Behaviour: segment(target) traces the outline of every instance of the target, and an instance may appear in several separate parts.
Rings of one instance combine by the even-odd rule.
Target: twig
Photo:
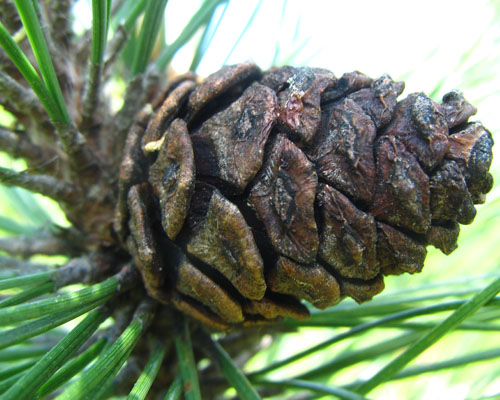
[[[17,134],[5,128],[0,126],[0,150],[9,153],[13,157],[17,158],[18,157],[34,161],[39,161],[45,159],[42,148],[33,144],[24,134]]]
[[[0,167],[0,182],[8,186],[17,186],[52,198],[59,201],[68,202],[74,202],[79,196],[79,191],[75,186],[69,183],[61,181],[48,175],[35,175],[23,172],[17,172],[6,168]]]
[[[52,265],[38,264],[27,261],[17,259],[0,255],[0,270],[4,272],[11,272],[16,275],[23,275],[36,273],[41,272],[45,272],[49,270],[54,267]]]
[[[114,265],[110,257],[107,257],[99,253],[92,254],[94,255],[75,258],[70,260],[63,266],[54,271],[51,278],[54,280],[55,288],[62,287],[76,283],[89,284],[102,280],[107,275],[108,275]]]
[[[26,258],[36,254],[53,255],[74,255],[77,251],[77,249],[65,240],[46,233],[42,233],[38,235],[35,235],[0,238],[0,250],[8,253]]]
[[[51,18],[50,30],[55,46],[66,51],[69,47],[73,37],[73,32],[71,24],[71,9],[73,1],[71,0],[50,0]]]
[[[102,120],[103,118],[96,117],[99,109],[101,114],[107,115],[100,106],[100,98],[102,83],[102,78],[104,55],[107,43],[110,1],[92,1],[92,8],[93,17],[92,22],[92,47],[91,60],[87,69],[84,96],[83,94],[82,120],[80,125],[80,129],[87,138],[93,133],[96,133],[94,127],[96,120]]]
[[[13,33],[17,31],[21,28],[22,24],[18,14],[15,6],[12,0],[0,0],[0,14],[2,17],[1,19],[2,21],[9,31]]]
[[[73,81],[72,66],[68,57],[63,55],[67,50],[64,46],[61,48],[55,36],[67,35],[67,41],[72,39],[71,21],[69,16],[70,8],[70,4],[65,5],[61,4],[62,8],[68,6],[68,13],[65,24],[68,25],[68,31],[63,30],[59,31],[54,25],[53,14],[53,7],[58,5],[53,3],[66,3],[69,0],[52,0],[49,2],[44,2],[40,3],[38,16],[40,24],[56,73],[58,81],[67,104],[72,99]]]
[[[10,76],[0,69],[0,100],[6,109],[12,113],[24,126],[26,131],[31,139],[36,143],[43,143],[48,148],[52,148],[56,138],[54,127],[50,121],[49,117],[43,106],[35,94],[32,89],[23,86]]]
[[[60,52],[55,51],[50,35],[43,34],[47,25],[42,13],[38,16],[35,4],[31,2],[17,3],[19,12],[31,44],[38,51],[34,51],[43,81],[43,82],[12,38],[3,34],[3,39],[8,45],[4,47],[13,60],[17,59],[16,65],[20,71],[30,83],[49,113],[70,162],[71,169],[76,178],[85,179],[91,175],[95,178],[97,170],[97,159],[86,145],[83,136],[78,131],[70,117],[62,92],[61,87],[65,88],[67,94],[71,92],[73,84],[71,77],[66,68],[69,64],[66,59],[61,56]],[[62,80],[62,86],[58,82]]]
[[[17,111],[26,115],[30,115],[35,120],[48,121],[48,115],[40,101],[32,90],[21,85],[15,80],[2,71],[0,69],[0,91],[16,110]]]
[[[137,113],[140,110],[145,99],[145,84],[146,78],[145,74],[141,74],[134,77],[127,86],[124,101],[122,107],[113,118],[112,123],[115,128],[114,132],[121,137],[125,136],[126,133],[134,120]]]
[[[148,100],[153,87],[157,86],[159,78],[158,71],[154,68],[143,74],[136,75],[128,84],[123,106],[112,118],[108,132],[114,132],[114,135],[105,135],[104,139],[107,139],[106,148],[106,154],[112,154],[116,160],[121,159],[123,151],[123,146],[127,133],[135,119],[137,114]]]
[[[111,69],[118,57],[121,51],[124,47],[129,37],[129,35],[125,28],[123,24],[119,24],[116,29],[112,38],[109,42],[108,47],[107,56],[104,62],[103,73],[104,78],[102,79],[105,81],[108,79]]]
[[[111,13],[110,11],[111,16],[114,16],[119,10],[122,6],[124,4],[125,0],[114,0],[113,2],[112,0]]]
[[[94,123],[96,110],[99,103],[99,97],[101,85],[102,64],[100,64],[89,62],[85,91],[83,98],[82,117],[82,121],[80,125],[80,128],[85,135],[88,136]]]

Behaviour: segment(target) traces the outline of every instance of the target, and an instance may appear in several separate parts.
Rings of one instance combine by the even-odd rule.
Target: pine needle
[[[3,400],[16,400],[20,398],[31,398],[34,394],[78,349],[94,332],[102,322],[106,319],[109,314],[109,310],[97,309],[92,312],[62,340],[46,354],[3,395]]]
[[[113,378],[130,354],[141,335],[149,325],[154,314],[155,307],[155,303],[149,299],[141,303],[135,312],[133,320],[111,347],[101,355],[93,366],[77,381],[65,390],[62,394],[57,397],[58,400],[76,400],[86,398],[97,398],[97,395],[108,380]]]
[[[145,399],[158,373],[164,359],[166,348],[165,342],[161,342],[157,340],[151,351],[150,357],[146,365],[127,398],[127,400],[141,400]]]
[[[180,319],[178,327],[174,333],[174,341],[184,388],[184,393],[186,400],[202,400],[199,384],[197,370],[194,358],[189,328],[188,324],[184,317],[178,319]]]
[[[384,367],[369,380],[360,385],[356,391],[362,394],[366,394],[382,383],[389,379],[402,369],[407,364],[449,332],[458,326],[464,320],[475,313],[480,308],[493,298],[500,290],[500,279],[497,279],[475,296],[468,301],[464,303],[452,314],[428,333],[421,338],[411,346],[403,353]]]
[[[234,363],[228,354],[219,343],[214,341],[208,334],[204,333],[199,335],[203,344],[203,348],[208,354],[212,360],[219,368],[230,385],[235,388],[239,396],[243,400],[260,400],[261,398],[253,386],[242,372]]]

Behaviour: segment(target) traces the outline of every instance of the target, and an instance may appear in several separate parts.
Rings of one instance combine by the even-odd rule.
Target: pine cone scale
[[[191,135],[196,156],[196,166],[199,174],[221,179],[229,185],[234,186],[236,191],[242,192],[260,169],[263,161],[264,149],[269,134],[278,116],[276,95],[268,88],[255,82],[235,101],[227,108],[217,113],[202,124],[199,130]]]

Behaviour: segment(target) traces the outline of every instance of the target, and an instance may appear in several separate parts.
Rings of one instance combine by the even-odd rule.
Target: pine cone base
[[[129,133],[121,167],[115,231],[140,271],[149,295],[163,303],[169,304],[216,330],[278,321],[285,316],[304,320],[309,314],[301,299],[323,309],[349,297],[363,303],[384,289],[383,275],[421,272],[429,243],[448,254],[455,249],[460,225],[471,223],[475,215],[474,204],[482,203],[493,182],[488,171],[491,163],[492,136],[480,123],[467,121],[476,111],[457,90],[445,95],[440,105],[419,92],[397,101],[405,86],[385,75],[375,81],[359,72],[347,73],[339,79],[324,69],[281,67],[262,73],[255,64],[247,63],[225,67],[200,83],[191,74],[175,79],[154,103],[140,113]]]

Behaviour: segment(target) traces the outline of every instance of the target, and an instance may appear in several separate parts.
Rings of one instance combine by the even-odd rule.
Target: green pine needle
[[[191,339],[188,324],[185,318],[179,317],[182,322],[178,323],[178,328],[174,333],[174,341],[184,388],[184,393],[186,400],[202,400],[199,384],[197,369],[195,363]]]
[[[127,400],[141,400],[145,399],[158,373],[164,359],[166,348],[165,342],[160,342],[158,341],[152,348],[149,360],[130,393],[127,397]]]
[[[171,384],[163,400],[179,400],[181,397],[183,389],[183,382],[181,374],[178,374]]]
[[[117,340],[102,354],[91,368],[86,371],[79,380],[75,382],[65,390],[62,394],[57,397],[58,400],[75,400],[87,398],[97,398],[98,394],[108,381],[112,379],[126,360],[144,331],[149,325],[154,314],[155,304],[150,300],[146,300],[141,303],[137,310],[131,323],[123,332]]]
[[[106,46],[107,37],[108,5],[108,0],[92,0],[92,64],[100,64],[102,63]]]
[[[38,297],[42,295],[53,291],[54,287],[54,283],[50,281],[39,285],[34,286],[19,293],[10,297],[0,301],[0,308],[3,308],[23,303]]]
[[[35,320],[24,323],[12,329],[0,331],[0,349],[3,349],[12,345],[21,343],[27,339],[37,336],[65,323],[72,320],[85,313],[99,306],[102,303],[95,302],[67,311],[57,312]]]
[[[22,372],[18,374],[4,380],[0,382],[0,394],[4,393],[9,388],[17,381],[22,374]]]
[[[233,53],[236,49],[241,40],[248,30],[253,23],[257,15],[260,8],[261,8],[263,0],[259,0],[251,15],[243,29],[233,45],[231,49],[227,54],[225,59],[223,63],[223,65],[227,64],[229,59]]]
[[[200,41],[199,41],[189,69],[191,71],[196,71],[203,58],[210,47],[210,45],[216,33],[228,7],[230,1],[227,1],[224,6],[224,7],[216,21],[214,18],[215,12],[217,9],[217,7],[212,8],[212,13],[209,19],[210,22],[207,23],[203,31]]]
[[[21,224],[14,220],[4,216],[0,216],[0,229],[8,233],[16,235],[28,234],[33,233],[36,229],[36,227],[32,225],[25,225]]]
[[[44,37],[37,14],[32,1],[20,0],[14,0],[25,29],[43,79],[49,93],[57,108],[57,115],[54,116],[53,121],[62,123],[70,126],[71,122],[66,106],[65,102],[56,74],[48,48],[47,44]]]
[[[146,5],[146,0],[128,0],[124,2],[124,3],[116,14],[112,19],[112,29],[115,30],[121,22],[129,32],[138,18],[144,10]]]
[[[46,346],[26,345],[21,346],[16,346],[0,351],[0,362],[5,362],[14,361],[33,358],[42,356],[50,349]]]
[[[386,341],[377,342],[371,346],[366,347],[355,350],[347,351],[346,354],[341,354],[330,361],[326,363],[311,369],[310,370],[295,377],[295,379],[305,379],[307,380],[325,376],[331,376],[338,371],[342,369],[364,361],[369,361],[381,356],[399,349],[412,343],[420,337],[421,333],[410,332],[395,338],[392,338]]]
[[[58,312],[70,311],[86,305],[95,303],[102,304],[117,293],[117,289],[119,285],[118,280],[114,277],[102,282],[75,292],[67,293],[36,301],[0,309],[0,326],[10,325],[14,323],[52,314]]]
[[[410,368],[405,369],[393,376],[390,380],[393,380],[407,378],[413,376],[418,376],[425,373],[434,372],[445,369],[455,368],[455,367],[467,365],[478,362],[489,360],[500,357],[500,349],[498,348],[491,349],[446,360],[426,365],[420,365]]]
[[[37,360],[31,360],[21,364],[17,364],[16,366],[9,368],[0,371],[0,382],[19,374],[25,371],[30,368],[34,365],[36,364]]]
[[[440,312],[454,310],[467,303],[466,299],[453,301],[424,307],[416,307],[412,309],[388,315],[382,318],[355,326],[347,331],[336,335],[310,348],[295,354],[282,360],[272,363],[265,367],[248,375],[250,376],[261,375],[282,367],[326,348],[327,347],[346,339],[380,326],[397,321],[423,315],[428,315]],[[500,304],[500,297],[490,301],[489,305],[496,305]]]
[[[10,289],[11,288],[15,288],[37,284],[42,283],[46,283],[51,280],[52,272],[42,272],[40,273],[22,276],[17,277],[8,279],[0,280],[0,290]]]
[[[181,33],[175,40],[174,42],[166,47],[156,62],[157,67],[161,70],[165,70],[178,50],[186,44],[200,28],[208,24],[213,14],[216,7],[220,4],[229,0],[207,0],[193,16]]]
[[[145,399],[160,369],[167,348],[164,342],[156,341],[155,345],[152,347],[148,362],[131,391],[127,397],[127,400],[141,400]]]
[[[76,357],[70,360],[53,375],[36,393],[37,398],[42,398],[55,390],[71,379],[71,378],[77,374],[93,361],[101,352],[108,342],[107,339],[103,337],[95,342],[87,349]]]
[[[200,334],[203,344],[203,348],[209,355],[212,360],[219,368],[230,385],[235,388],[238,393],[240,399],[245,400],[260,400],[261,398],[255,389],[244,374],[242,372],[234,363],[231,358],[218,342],[214,341],[209,335],[204,333],[205,334]]]
[[[6,53],[13,62],[37,95],[47,111],[52,120],[61,122],[64,121],[64,115],[62,115],[56,101],[51,94],[43,81],[40,77],[35,69],[14,40],[1,22],[0,23],[0,43]],[[27,4],[32,2],[26,1]]]
[[[36,227],[52,224],[52,217],[41,205],[37,200],[37,196],[27,190],[16,187],[8,187],[4,186],[0,188],[0,195],[5,201],[5,203],[10,205],[16,214],[22,216],[25,220],[30,221],[31,224]]]
[[[403,353],[384,367],[370,379],[362,384],[357,389],[357,393],[366,394],[382,383],[389,379],[402,369],[412,360],[440,339],[447,333],[457,327],[460,323],[473,314],[494,297],[500,290],[500,279],[497,279],[475,296],[463,304],[452,314],[428,333],[421,338],[411,346]]]
[[[63,339],[53,348],[25,374],[3,395],[2,400],[16,400],[22,398],[31,398],[38,389],[68,360],[95,331],[99,326],[107,317],[109,312],[101,309],[97,309],[92,312],[81,322]]]
[[[137,47],[132,66],[132,74],[135,75],[144,72],[149,62],[155,42],[156,42],[163,18],[164,12],[166,6],[167,0],[148,1],[146,8]]]
[[[306,389],[321,395],[336,396],[334,397],[339,398],[345,400],[368,400],[367,398],[356,393],[343,388],[328,386],[312,382],[294,379],[288,380],[274,381],[270,380],[260,380],[259,383],[263,385],[270,386],[276,386],[282,388],[293,388]]]

